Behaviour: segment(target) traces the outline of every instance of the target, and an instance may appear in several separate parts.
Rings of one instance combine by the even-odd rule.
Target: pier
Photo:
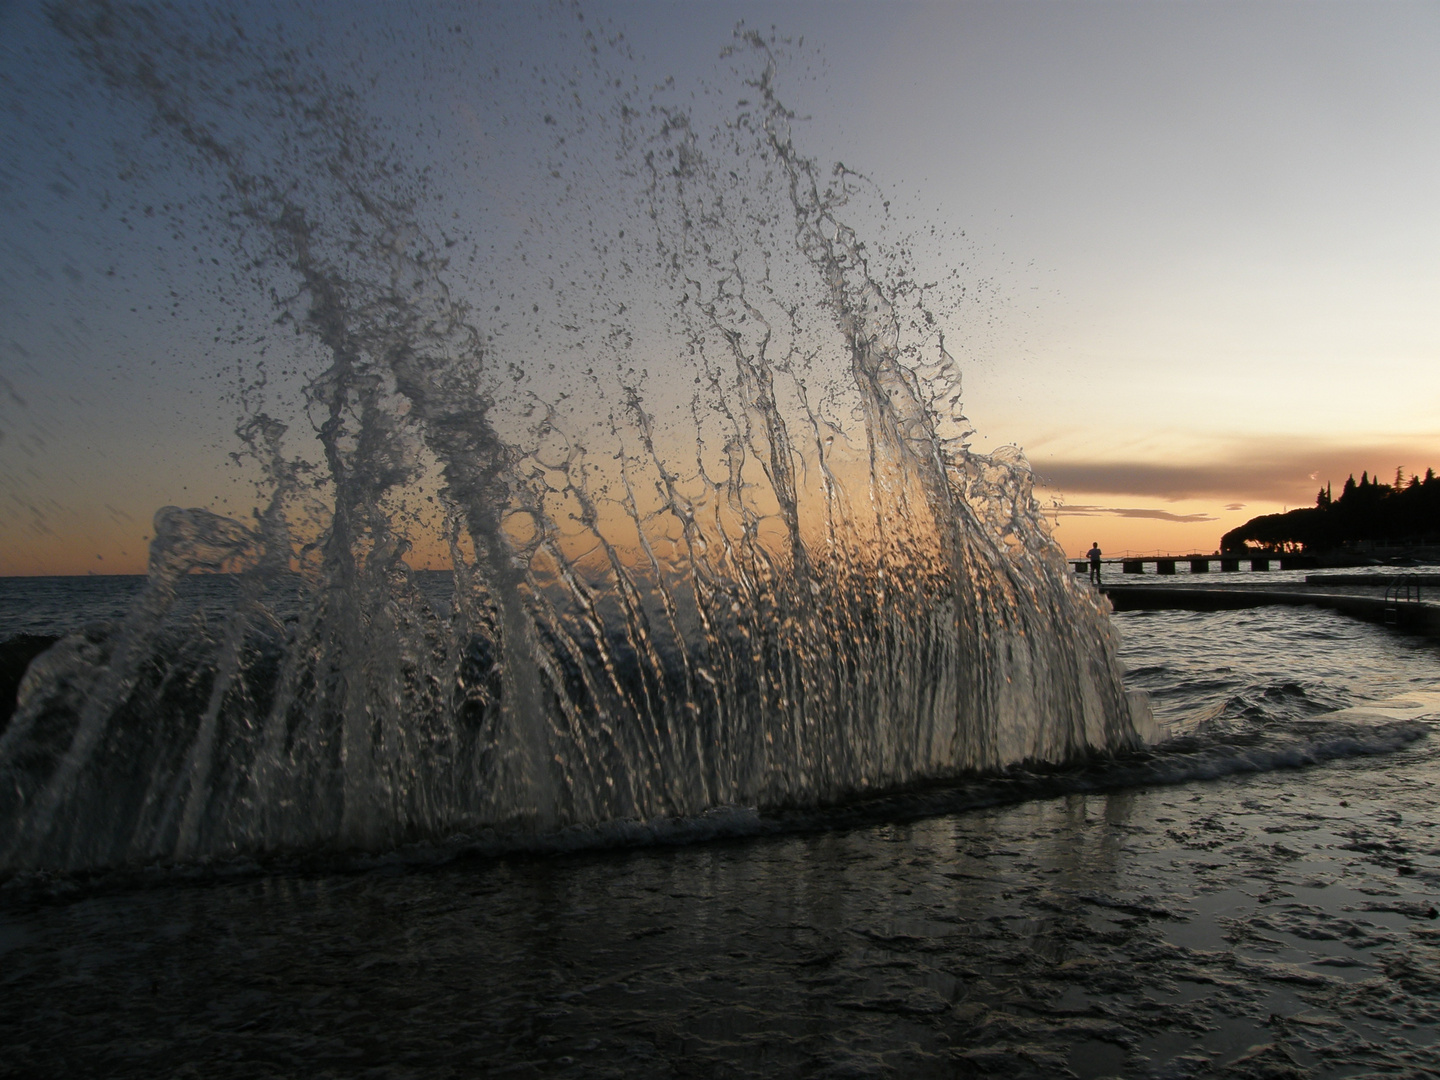
[[[1119,565],[1124,574],[1143,574],[1147,565],[1153,565],[1155,575],[1175,575],[1178,565],[1186,563],[1191,574],[1208,573],[1213,566],[1222,572],[1237,572],[1245,563],[1253,571],[1310,569],[1320,565],[1315,556],[1299,554],[1203,554],[1174,555],[1126,556],[1101,559],[1102,565]],[[1070,559],[1076,573],[1088,573],[1089,561],[1082,557]]]

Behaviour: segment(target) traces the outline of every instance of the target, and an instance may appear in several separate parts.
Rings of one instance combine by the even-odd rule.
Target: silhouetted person
[[[1090,581],[1098,585],[1101,581],[1101,559],[1102,553],[1097,541],[1092,543],[1092,548],[1087,552],[1090,568]]]

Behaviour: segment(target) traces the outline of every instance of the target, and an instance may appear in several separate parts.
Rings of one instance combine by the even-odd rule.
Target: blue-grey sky
[[[637,84],[722,85],[720,55],[738,21],[798,39],[779,81],[805,153],[861,171],[887,192],[895,219],[922,235],[915,249],[922,276],[962,262],[976,302],[957,316],[956,341],[979,448],[1017,442],[1075,511],[1056,534],[1068,550],[1212,549],[1222,532],[1250,516],[1308,502],[1322,483],[1365,468],[1384,477],[1440,463],[1440,65],[1440,7],[1415,3],[713,3],[581,3],[591,25],[622,31],[634,56],[626,72]],[[251,497],[247,478],[231,464],[235,362],[244,359],[226,314],[247,286],[220,280],[221,235],[144,207],[176,202],[203,179],[143,158],[145,116],[87,79],[36,3],[19,0],[0,8],[0,197],[7,213],[0,227],[0,572],[139,568],[150,512],[163,503],[210,502],[236,511]],[[439,133],[466,123],[467,65],[515,65],[516,79],[492,78],[476,107],[477,143],[523,158],[533,150],[520,122],[535,87],[518,73],[561,61],[575,41],[554,38],[568,17],[545,5],[238,4],[242,19],[259,28],[286,19],[289,33],[339,69],[372,73],[366,101],[403,126],[420,103]]]

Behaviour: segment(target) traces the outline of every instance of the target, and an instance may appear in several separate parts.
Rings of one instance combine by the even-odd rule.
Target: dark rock
[[[18,687],[32,660],[55,644],[60,639],[54,636],[22,634],[0,642],[0,733],[4,730],[15,710]]]

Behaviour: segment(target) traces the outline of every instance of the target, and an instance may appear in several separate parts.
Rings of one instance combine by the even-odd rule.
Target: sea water
[[[1127,681],[1146,689],[1178,737],[1133,762],[1101,762],[1044,776],[1020,773],[867,808],[840,807],[751,824],[754,830],[673,832],[561,853],[496,855],[457,845],[340,863],[312,853],[283,864],[175,868],[11,882],[0,915],[6,1066],[17,1074],[69,1071],[141,1076],[187,1067],[239,1076],[372,1068],[382,1075],[773,1076],[1277,1076],[1424,1075],[1440,1066],[1433,971],[1440,958],[1440,851],[1435,841],[1440,763],[1426,722],[1333,711],[1389,698],[1440,705],[1440,646],[1324,610],[1286,607],[1215,613],[1137,612],[1116,614]],[[126,581],[0,581],[0,607],[10,616],[34,595],[124,593]],[[69,620],[36,629],[62,633],[92,613],[78,603]]]

